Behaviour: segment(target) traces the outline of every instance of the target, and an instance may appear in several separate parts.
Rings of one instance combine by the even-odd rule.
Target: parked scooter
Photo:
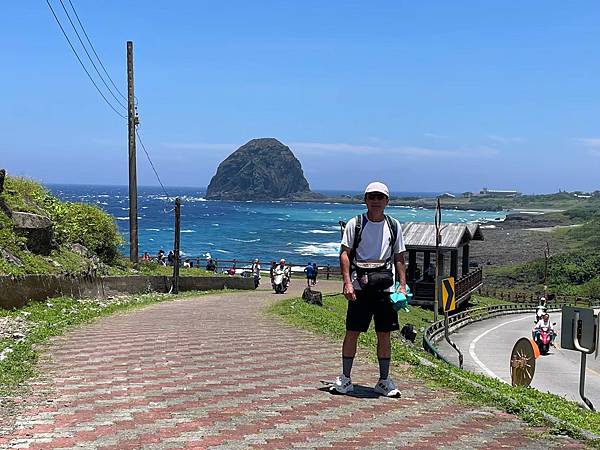
[[[273,275],[272,286],[276,294],[283,294],[287,290],[289,283],[290,278],[289,276],[289,272],[287,268],[282,269],[278,267],[274,270]]]
[[[254,284],[255,289],[259,287],[260,282],[260,278],[258,274],[254,274],[253,276]]]

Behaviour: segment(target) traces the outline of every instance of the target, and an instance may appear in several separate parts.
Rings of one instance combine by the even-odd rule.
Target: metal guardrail
[[[469,309],[449,316],[449,333],[452,333],[459,329],[472,323],[491,318],[506,315],[524,313],[534,313],[538,303],[520,303],[516,304],[510,304],[496,305]],[[423,348],[438,358],[452,365],[452,363],[439,353],[435,343],[443,337],[444,333],[444,320],[439,320],[428,327],[423,334]],[[584,305],[588,307],[600,307],[600,300],[584,299],[579,298],[574,301],[563,301],[551,302],[547,305],[549,312],[555,312],[560,310],[562,306],[571,306]]]

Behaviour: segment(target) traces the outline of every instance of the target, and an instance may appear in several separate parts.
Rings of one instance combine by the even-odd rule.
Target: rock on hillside
[[[220,164],[207,189],[206,199],[214,200],[271,200],[299,196],[312,195],[300,163],[289,148],[274,138],[252,139],[233,153]]]

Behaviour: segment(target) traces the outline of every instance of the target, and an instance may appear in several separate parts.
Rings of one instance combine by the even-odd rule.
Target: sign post
[[[591,411],[595,411],[593,404],[585,395],[585,383],[586,361],[587,355],[596,352],[596,358],[598,354],[600,326],[600,315],[595,315],[593,309],[563,306],[561,328],[562,332],[561,339],[561,346],[563,349],[576,350],[581,352],[581,359],[579,389],[579,393],[581,398]]]
[[[455,286],[454,277],[441,278],[437,291],[440,293],[441,301],[444,311],[444,333],[446,341],[456,350],[459,356],[459,367],[463,369],[463,354],[456,344],[449,338],[449,312],[456,310]]]

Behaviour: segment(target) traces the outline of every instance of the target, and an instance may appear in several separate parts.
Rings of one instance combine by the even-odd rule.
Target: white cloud
[[[378,155],[403,156],[409,158],[433,159],[438,158],[470,158],[493,157],[499,153],[496,149],[484,146],[461,149],[441,149],[417,146],[397,146],[381,144],[374,145],[372,144],[362,145],[343,143],[297,142],[285,143],[297,156],[310,156],[326,154],[361,155],[371,156]],[[217,155],[228,154],[239,148],[241,144],[221,143],[179,143],[172,142],[161,144],[160,148],[176,151],[210,152]]]
[[[579,138],[574,140],[581,145],[582,145],[588,149],[587,153],[594,157],[600,157],[600,138]]]
[[[162,147],[173,150],[182,150],[213,151],[227,151],[232,152],[241,146],[239,144],[215,143],[163,143]]]
[[[577,142],[587,147],[598,148],[600,148],[600,138],[580,138],[575,140],[577,141]]]
[[[494,142],[502,144],[509,144],[520,143],[524,142],[524,139],[520,137],[507,137],[496,135],[490,135],[489,134],[488,139]]]
[[[426,147],[414,146],[388,146],[360,145],[341,143],[296,142],[293,142],[288,145],[295,153],[307,155],[311,155],[325,153],[331,154],[336,153],[360,155],[381,155],[381,154],[402,156],[418,158],[464,158],[487,157],[498,155],[498,151],[492,148],[486,147],[482,147],[471,149],[435,149]]]

